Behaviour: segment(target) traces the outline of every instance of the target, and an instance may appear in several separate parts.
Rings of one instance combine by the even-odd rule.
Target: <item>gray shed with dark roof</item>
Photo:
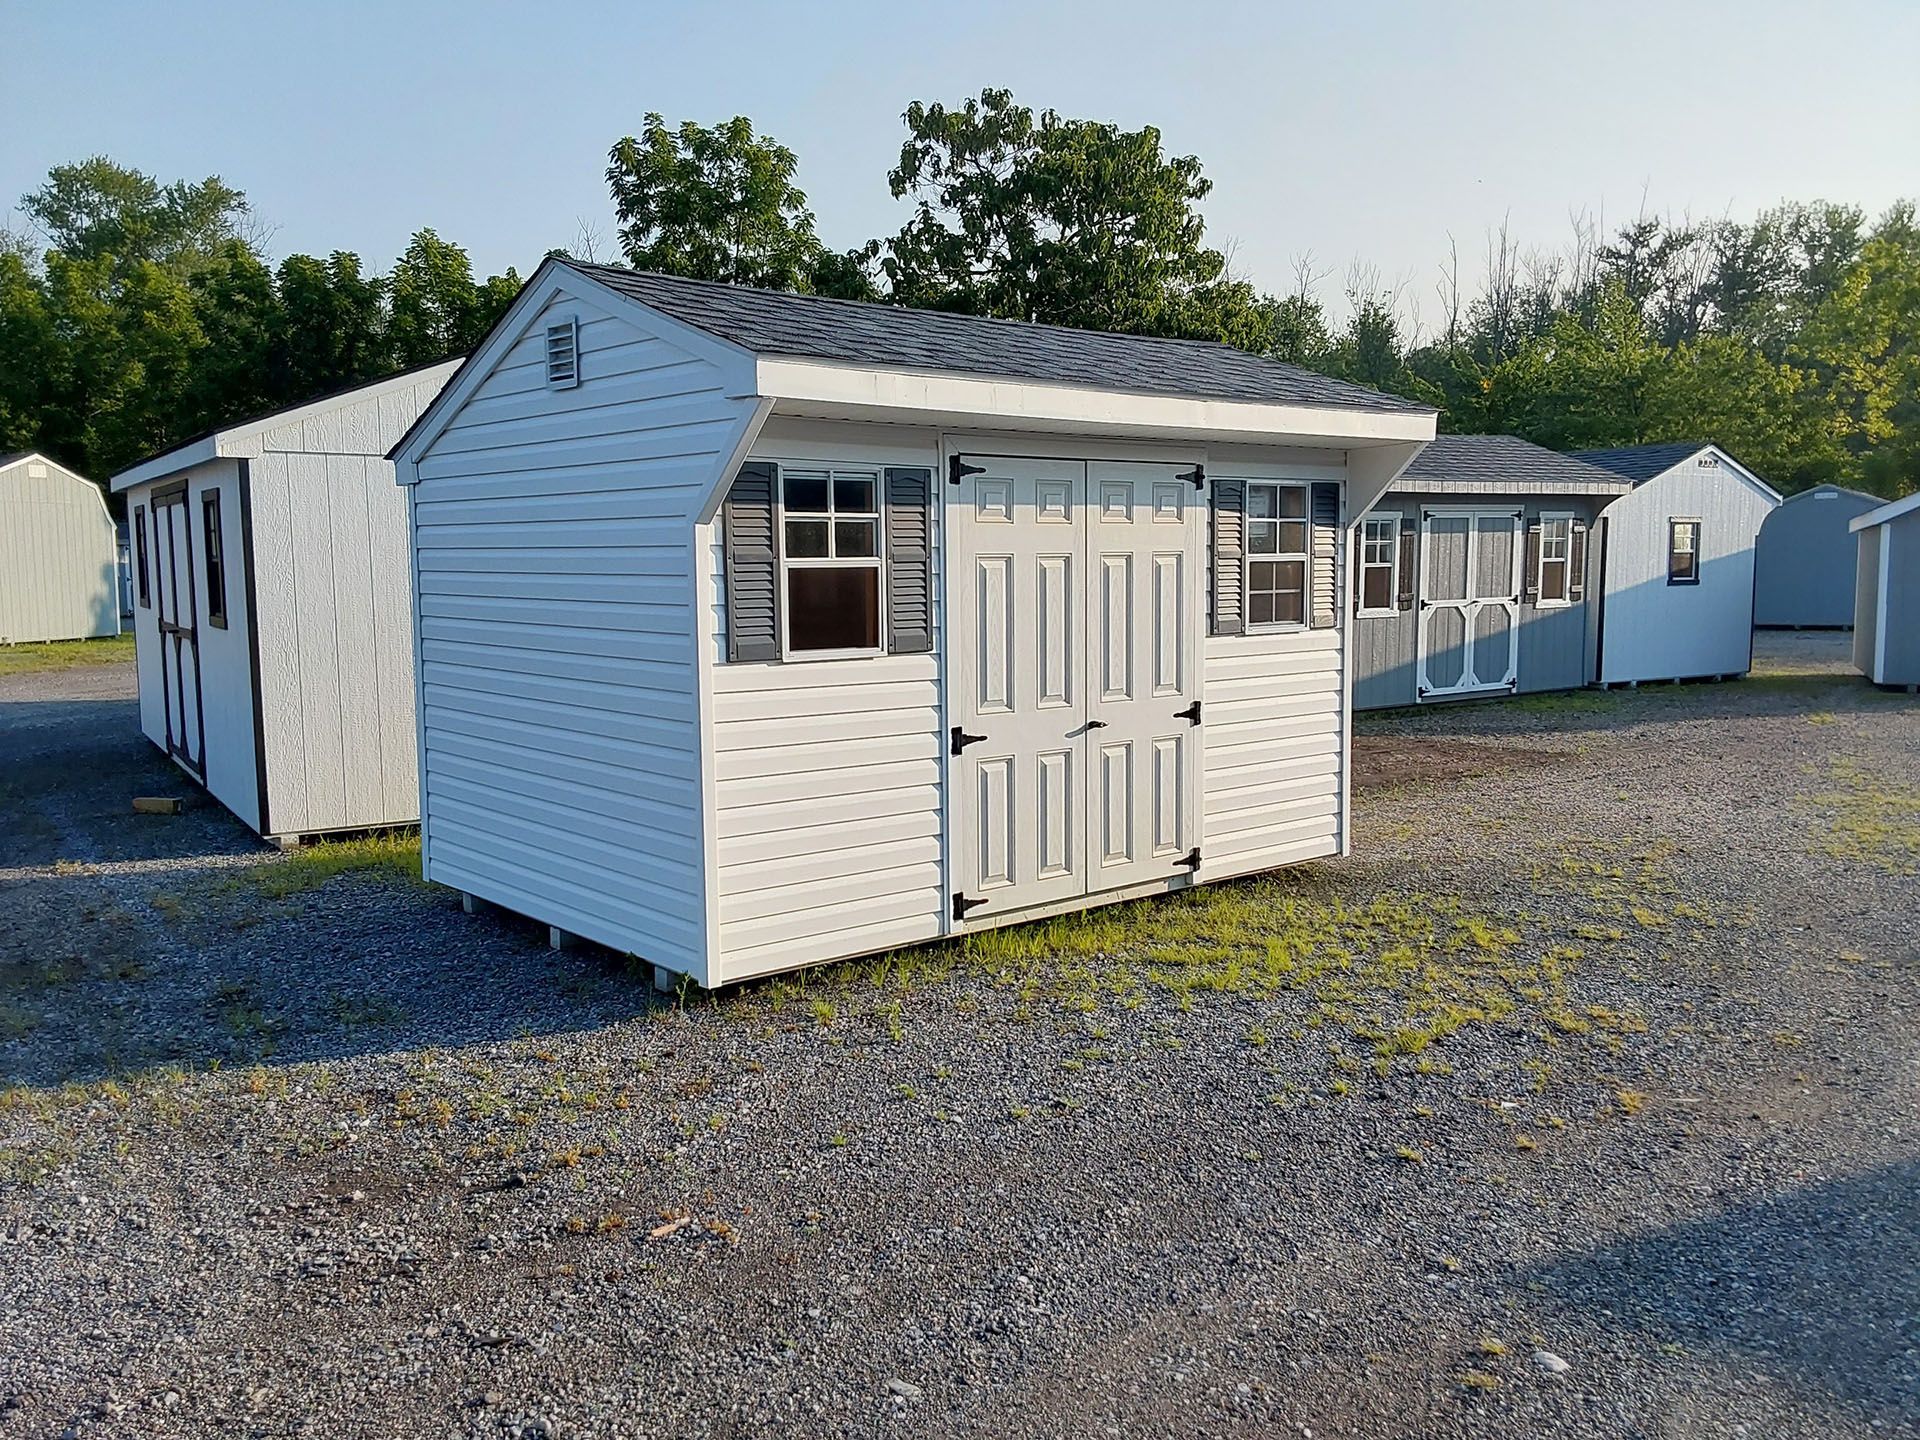
[[[1371,505],[1434,433],[1432,410],[1214,344],[1112,335],[751,290],[549,261],[394,454],[410,507],[416,600],[424,865],[428,877],[709,986],[1342,853],[1347,849],[1352,622],[1342,601],[1351,518]]]
[[[1355,708],[1364,709],[1577,688],[1594,679],[1594,650],[1588,597],[1600,567],[1593,525],[1600,508],[1632,487],[1627,479],[1509,435],[1443,435],[1423,451],[1361,522],[1354,540]]]

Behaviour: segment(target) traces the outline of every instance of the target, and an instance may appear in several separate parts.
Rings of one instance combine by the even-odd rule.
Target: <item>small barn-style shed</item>
[[[1509,435],[1441,435],[1423,451],[1358,524],[1352,588],[1356,709],[1579,688],[1595,678],[1588,597],[1599,574],[1592,529],[1600,507],[1633,487],[1622,477]]]
[[[1854,662],[1875,685],[1920,689],[1920,492],[1860,515],[1851,524],[1858,546],[1854,632]]]
[[[1766,517],[1759,531],[1755,559],[1755,625],[1764,628],[1846,628],[1854,624],[1857,541],[1851,528],[1853,520],[1885,503],[1881,498],[1830,485],[1820,485],[1788,497]]]
[[[131,530],[141,731],[249,826],[283,843],[311,834],[411,823],[418,818],[406,512],[384,452],[420,414],[459,364],[452,360],[217,430],[139,463],[113,478],[112,491],[125,497]]]
[[[1349,620],[1341,600],[1348,528],[1434,434],[1434,411],[1215,344],[1123,336],[782,294],[550,259],[393,455],[411,500],[426,875],[513,910],[708,986],[1344,852],[1348,827]]]
[[[1603,590],[1596,618],[1597,678],[1601,685],[1741,676],[1751,669],[1756,540],[1763,522],[1781,500],[1777,492],[1717,445],[1685,442],[1577,452],[1574,457],[1632,481],[1633,488],[1602,511]]]
[[[0,645],[115,636],[120,633],[114,526],[103,494],[95,483],[35,451],[0,455]]]

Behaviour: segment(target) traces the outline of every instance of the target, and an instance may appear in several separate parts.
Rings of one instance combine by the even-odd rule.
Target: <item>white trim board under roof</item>
[[[1887,503],[1854,519],[1850,524],[1850,531],[1857,532],[1891,522],[1920,508],[1920,490],[1903,498]]]
[[[1110,334],[751,289],[552,259],[545,261],[468,363],[388,455],[397,460],[422,456],[487,373],[557,296],[571,296],[612,311],[631,305],[724,371],[731,396],[768,402],[773,413],[814,418],[974,429],[1222,443],[1284,444],[1361,451],[1381,446],[1380,464],[1361,468],[1383,486],[1433,436],[1438,413],[1430,408],[1213,343]],[[417,478],[406,465],[401,483]]]
[[[458,358],[404,371],[273,412],[249,417],[204,433],[140,461],[112,477],[109,489],[117,494],[139,484],[163,478],[218,458],[255,458],[262,452],[259,437],[346,405],[360,403],[385,393],[411,388],[426,380],[450,378],[464,362]]]

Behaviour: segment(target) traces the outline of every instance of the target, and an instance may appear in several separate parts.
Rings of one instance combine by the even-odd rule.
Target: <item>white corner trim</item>
[[[1887,503],[1856,518],[1850,522],[1850,531],[1857,532],[1878,525],[1886,524],[1920,508],[1920,490],[1899,500]]]

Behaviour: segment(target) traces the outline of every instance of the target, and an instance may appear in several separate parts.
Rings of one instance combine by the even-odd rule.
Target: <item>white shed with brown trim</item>
[[[709,986],[1340,853],[1348,848],[1349,625],[1341,597],[1349,528],[1434,434],[1433,411],[1215,344],[1121,336],[764,292],[550,259],[393,455],[409,493],[416,607],[424,856],[428,877]]]

